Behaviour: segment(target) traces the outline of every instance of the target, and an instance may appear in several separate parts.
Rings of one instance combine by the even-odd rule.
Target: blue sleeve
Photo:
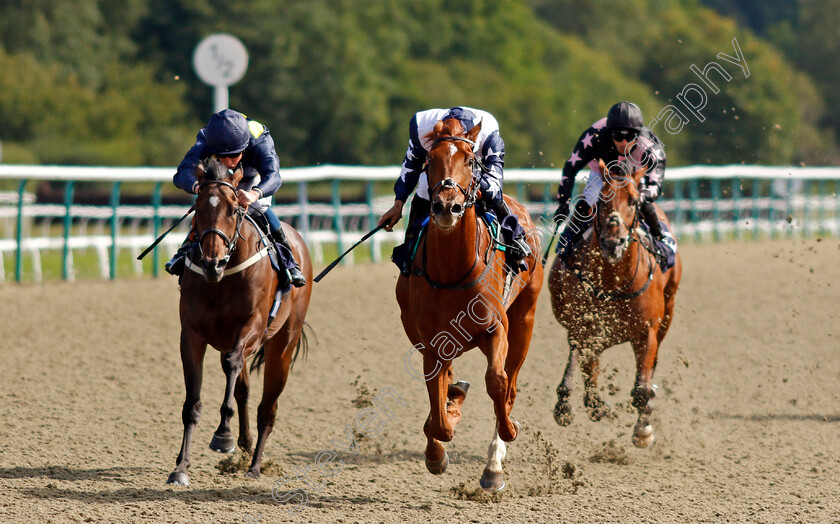
[[[260,174],[260,183],[255,187],[262,192],[262,196],[267,196],[271,195],[278,190],[282,183],[279,171],[280,165],[274,142],[267,128],[263,128],[263,133],[256,139],[251,136],[250,152],[253,157],[252,161],[254,166]]]
[[[204,128],[198,132],[195,144],[190,149],[179,165],[173,179],[174,184],[179,188],[191,194],[195,193],[194,187],[197,180],[195,174],[196,167],[200,160],[209,156],[209,151],[207,150],[204,133]]]
[[[489,185],[489,189],[491,193],[490,197],[494,199],[501,196],[504,174],[504,163],[505,149],[504,142],[497,129],[486,138],[481,147],[481,160],[488,172],[483,175]]]
[[[418,183],[419,178],[423,171],[426,162],[427,152],[420,142],[416,115],[410,120],[409,139],[409,145],[401,167],[401,172],[399,177],[394,186],[394,192],[397,200],[405,202]]]

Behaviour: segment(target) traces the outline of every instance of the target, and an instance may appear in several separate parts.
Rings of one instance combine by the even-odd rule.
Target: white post
[[[214,113],[218,112],[224,109],[227,109],[229,105],[229,94],[227,86],[219,85],[214,86]]]

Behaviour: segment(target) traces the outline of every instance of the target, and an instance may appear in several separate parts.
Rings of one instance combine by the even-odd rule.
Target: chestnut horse
[[[516,439],[520,425],[509,418],[516,395],[517,376],[527,354],[531,338],[537,299],[542,285],[543,268],[538,258],[539,246],[536,238],[529,238],[533,254],[526,259],[529,270],[518,275],[506,290],[507,269],[502,253],[496,250],[484,222],[477,217],[474,205],[478,196],[478,164],[472,148],[481,127],[481,122],[465,134],[458,120],[448,119],[437,123],[429,138],[433,140],[427,171],[431,209],[428,229],[420,240],[410,277],[400,276],[396,288],[403,326],[410,341],[423,357],[423,378],[426,382],[431,408],[424,426],[427,442],[425,454],[427,470],[436,474],[443,473],[448,465],[448,456],[442,443],[452,440],[469,384],[464,381],[453,384],[452,359],[477,346],[487,358],[486,389],[493,402],[496,418],[496,430],[488,451],[488,462],[479,483],[486,490],[499,491],[505,486],[501,462],[505,455],[505,443]],[[525,229],[535,231],[533,223],[523,206],[509,197],[505,197]]]
[[[170,474],[167,483],[188,485],[191,439],[201,411],[202,367],[207,344],[220,351],[222,368],[226,377],[225,395],[221,410],[221,421],[210,443],[211,450],[230,453],[236,448],[230,425],[236,399],[239,421],[238,447],[250,453],[252,443],[248,413],[249,373],[244,361],[259,348],[251,370],[265,362],[264,390],[258,410],[258,438],[247,477],[259,478],[261,461],[266,441],[273,428],[278,398],[285,386],[296,347],[306,349],[306,341],[301,339],[311,293],[311,285],[295,288],[283,296],[282,303],[273,321],[268,325],[270,311],[278,284],[278,277],[266,255],[270,242],[238,203],[236,187],[243,175],[241,168],[231,171],[214,158],[207,165],[199,164],[196,175],[199,182],[199,191],[195,206],[195,226],[199,241],[197,250],[190,254],[181,284],[180,314],[181,326],[180,347],[186,390],[182,414],[184,434],[175,470]],[[283,224],[290,245],[307,279],[311,282],[312,267],[308,250],[299,234],[289,225]]]
[[[551,268],[549,280],[553,311],[558,322],[566,328],[570,350],[569,360],[562,380],[557,389],[558,400],[554,412],[556,422],[561,425],[568,425],[573,417],[570,402],[573,368],[580,357],[585,387],[584,402],[593,420],[599,420],[609,413],[609,405],[599,397],[598,378],[601,353],[608,347],[630,341],[635,355],[636,365],[635,384],[631,394],[632,405],[639,411],[633,434],[633,442],[638,447],[648,447],[654,439],[650,418],[655,388],[651,383],[660,345],[672,321],[675,296],[680,281],[682,268],[678,252],[675,265],[663,274],[652,251],[649,237],[641,232],[638,187],[645,170],[639,170],[629,176],[608,172],[601,161],[600,166],[605,180],[596,209],[593,232],[586,247],[584,240],[566,266],[558,257]],[[658,216],[667,224],[667,218],[657,205]]]

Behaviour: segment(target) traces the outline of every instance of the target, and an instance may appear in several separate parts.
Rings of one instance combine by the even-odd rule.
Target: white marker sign
[[[214,87],[214,113],[228,107],[228,92],[227,87],[236,83],[244,76],[248,65],[248,54],[246,48],[239,39],[229,34],[220,33],[211,35],[205,38],[196,46],[193,56],[193,63],[196,73],[202,81]]]

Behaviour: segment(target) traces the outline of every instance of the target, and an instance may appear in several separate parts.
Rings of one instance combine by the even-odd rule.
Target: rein
[[[475,256],[473,264],[461,278],[453,284],[448,284],[442,283],[432,280],[429,276],[423,269],[419,269],[411,271],[411,275],[418,276],[422,276],[433,289],[463,290],[472,288],[483,280],[484,276],[492,265],[492,260],[495,254],[493,247],[492,237],[482,258],[479,251],[479,244],[477,241],[475,247]],[[467,283],[463,283],[473,271],[478,263],[479,259],[485,260],[485,266],[481,273],[473,280]],[[427,265],[427,254],[426,243],[428,235],[423,236],[424,245],[422,263],[424,269]],[[480,232],[480,220],[476,215],[476,227]]]

